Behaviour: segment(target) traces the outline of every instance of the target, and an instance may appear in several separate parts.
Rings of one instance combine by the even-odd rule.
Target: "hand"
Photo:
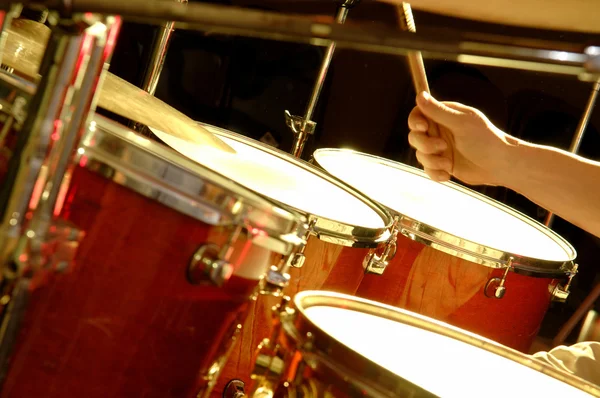
[[[507,149],[513,144],[517,144],[518,140],[506,134],[493,125],[482,112],[459,103],[451,102],[439,102],[428,94],[422,91],[417,97],[417,105],[410,114],[408,120],[410,131],[408,138],[410,145],[416,149],[417,160],[424,166],[424,171],[435,181],[445,181],[454,176],[465,183],[473,185],[502,185],[503,175],[510,172],[510,162]],[[440,137],[430,137],[426,133],[429,128],[428,118],[439,125]]]

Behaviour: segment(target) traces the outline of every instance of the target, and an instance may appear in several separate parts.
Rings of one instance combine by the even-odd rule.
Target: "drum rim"
[[[560,260],[548,260],[525,256],[492,247],[465,239],[414,219],[386,206],[391,213],[400,216],[400,233],[405,237],[446,253],[475,263],[493,268],[505,268],[512,258],[512,265],[515,271],[520,273],[552,277],[567,274],[573,270],[573,262],[577,256],[575,248],[565,239],[550,229],[528,216],[502,203],[461,185],[450,181],[440,183],[489,204],[526,223],[547,236],[562,248],[569,259],[564,261]],[[355,155],[374,160],[380,164],[417,175],[426,178],[425,172],[417,168],[374,155],[349,149],[333,148],[322,148],[316,150],[313,155],[314,160],[321,166],[317,158],[319,154],[328,153],[345,153]]]
[[[244,225],[249,228],[255,227],[266,231],[268,236],[257,237],[256,244],[285,255],[292,252],[296,246],[303,243],[307,227],[304,215],[283,208],[277,204],[211,169],[202,166],[166,146],[151,140],[104,116],[94,114],[78,145],[74,159],[75,164],[100,175],[107,179],[155,201],[163,197],[175,199],[169,203],[159,200],[162,205],[205,223],[212,225]],[[129,154],[128,147],[147,157],[158,165],[177,170],[186,176],[202,181],[204,185],[201,192],[191,192],[175,185],[172,181],[165,181],[161,173],[149,168],[137,167],[125,158]],[[118,145],[124,151],[119,155],[102,148],[102,144]],[[200,211],[190,213],[190,207]],[[83,165],[80,160],[85,156],[86,161]],[[99,167],[105,168],[104,173]],[[119,172],[118,179],[115,171]]]
[[[293,157],[288,153],[227,129],[201,122],[196,122],[201,125],[216,130],[218,135],[222,135],[240,142],[279,158],[316,175],[352,195],[377,213],[384,223],[384,227],[378,228],[370,228],[349,224],[325,217],[312,214],[278,201],[282,206],[304,214],[307,218],[312,230],[319,239],[328,242],[345,246],[367,248],[377,247],[380,243],[388,240],[390,236],[390,229],[393,222],[393,217],[386,208],[366,195],[332,175],[323,171],[311,164],[301,159]]]
[[[368,299],[330,291],[316,291],[306,290],[296,294],[288,305],[293,310],[286,312],[291,315],[281,317],[285,332],[296,344],[300,351],[309,353],[340,364],[350,370],[368,366],[377,377],[377,384],[389,389],[401,383],[410,382],[353,350],[330,335],[311,320],[305,309],[315,306],[327,306],[348,309],[377,316],[455,339],[505,358],[554,378],[593,396],[600,397],[600,387],[573,375],[558,370],[547,364],[532,357],[486,338],[429,317]],[[347,362],[347,352],[352,352],[362,363]],[[300,336],[310,336],[310,344],[306,344],[308,339]],[[369,380],[361,380],[363,384]]]

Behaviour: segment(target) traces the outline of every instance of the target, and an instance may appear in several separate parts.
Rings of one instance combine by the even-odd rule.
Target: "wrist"
[[[514,137],[507,135],[504,138],[503,146],[498,155],[499,162],[494,177],[497,185],[506,187],[515,191],[519,191],[523,181],[527,179],[526,173],[527,169],[525,164],[531,155],[527,153],[532,149],[532,144]]]

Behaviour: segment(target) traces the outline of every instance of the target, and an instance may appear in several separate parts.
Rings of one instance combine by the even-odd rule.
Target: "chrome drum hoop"
[[[560,371],[540,361],[534,360],[529,356],[488,339],[430,318],[395,307],[362,298],[334,292],[322,291],[301,291],[288,304],[288,308],[282,312],[280,317],[285,336],[294,347],[302,353],[303,358],[309,359],[305,362],[315,370],[321,364],[330,364],[339,369],[347,369],[356,377],[364,376],[359,380],[351,380],[354,385],[371,388],[377,397],[396,396],[398,391],[404,391],[414,385],[376,363],[355,352],[328,334],[308,318],[304,310],[314,306],[324,306],[348,309],[381,317],[454,339],[508,359],[554,378],[594,396],[600,397],[600,387],[568,373]],[[416,387],[421,392],[428,396],[426,391]],[[347,383],[351,381],[346,377],[343,382]]]
[[[453,182],[440,183],[493,207],[498,208],[511,216],[520,220],[549,237],[562,248],[568,256],[568,261],[553,261],[524,256],[483,245],[460,237],[439,229],[384,206],[393,216],[398,217],[398,232],[410,239],[457,257],[488,267],[502,269],[507,267],[512,257],[512,271],[526,275],[544,277],[566,277],[573,270],[576,251],[572,245],[553,231],[530,217],[495,200],[480,194],[473,190]],[[336,149],[327,148],[316,150],[313,156],[313,160],[319,167],[318,154],[337,153],[344,153],[353,154],[401,171],[422,177],[427,178],[425,172],[419,169],[373,155],[346,149]]]
[[[96,114],[82,138],[75,157],[75,162],[79,165],[100,174],[108,179],[191,217],[212,225],[240,225],[249,230],[256,229],[263,230],[267,235],[259,234],[253,238],[253,243],[284,255],[290,254],[298,245],[302,244],[307,226],[305,217],[299,213],[287,210],[229,179],[188,159],[167,147],[140,135],[105,117]]]
[[[282,203],[281,205],[294,211],[305,214],[311,227],[311,232],[321,240],[338,245],[361,248],[375,248],[381,243],[387,241],[391,235],[390,228],[393,223],[393,219],[390,213],[386,208],[359,191],[351,187],[344,182],[309,163],[294,157],[288,153],[237,133],[205,123],[197,122],[202,126],[217,132],[216,134],[248,145],[275,157],[282,159],[298,167],[316,175],[330,183],[348,192],[369,206],[384,222],[384,228],[368,228],[344,223],[312,214],[307,214],[301,210]]]

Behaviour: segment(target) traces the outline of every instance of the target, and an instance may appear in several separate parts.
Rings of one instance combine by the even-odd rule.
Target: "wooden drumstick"
[[[410,51],[407,56],[410,71],[413,82],[413,84],[417,94],[423,91],[430,93],[427,77],[421,52],[419,51]],[[402,3],[396,7],[396,8],[401,29],[405,31],[416,32],[416,28],[410,4],[406,3]],[[440,133],[439,126],[434,122],[428,119],[429,128],[428,135],[434,137],[440,137]]]

